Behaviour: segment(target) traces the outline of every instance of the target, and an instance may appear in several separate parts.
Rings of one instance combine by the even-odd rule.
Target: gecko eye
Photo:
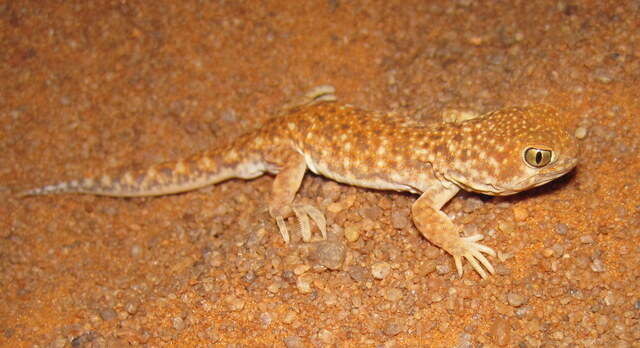
[[[524,159],[527,164],[534,167],[539,168],[547,165],[551,161],[552,153],[550,150],[547,150],[535,148],[532,147],[525,150],[524,155]]]

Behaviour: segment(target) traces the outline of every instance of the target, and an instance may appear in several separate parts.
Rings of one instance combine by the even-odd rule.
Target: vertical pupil
[[[542,160],[542,154],[539,150],[536,154],[536,158],[535,156],[536,162],[538,164],[540,164]]]

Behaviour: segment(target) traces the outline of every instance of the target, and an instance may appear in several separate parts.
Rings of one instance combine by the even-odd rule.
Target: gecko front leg
[[[414,223],[424,237],[453,256],[459,277],[463,274],[462,264],[462,258],[466,259],[480,275],[482,278],[486,278],[486,273],[480,265],[480,262],[490,273],[494,273],[494,268],[482,253],[486,253],[490,255],[495,256],[494,250],[476,242],[483,239],[483,235],[476,235],[468,237],[460,237],[461,228],[453,223],[447,215],[440,210],[460,189],[456,186],[446,187],[443,185],[435,185],[422,194],[412,207],[412,215]]]
[[[285,242],[289,244],[290,238],[289,233],[285,223],[285,219],[293,214],[296,216],[299,224],[299,229],[305,242],[311,241],[311,231],[309,221],[309,216],[314,221],[322,233],[323,239],[327,239],[326,232],[326,221],[323,213],[316,208],[310,205],[293,205],[294,198],[300,186],[307,167],[303,156],[291,150],[285,158],[287,159],[273,181],[272,188],[271,199],[269,203],[269,213],[276,221],[279,230]]]

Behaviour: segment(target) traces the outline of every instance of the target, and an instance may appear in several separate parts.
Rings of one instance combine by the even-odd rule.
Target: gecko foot
[[[285,104],[282,108],[283,112],[287,112],[299,107],[312,105],[320,102],[327,101],[335,101],[338,99],[335,95],[335,88],[330,85],[321,85],[313,88],[307,92],[303,95],[295,98],[291,101]]]
[[[298,221],[298,227],[304,242],[308,242],[311,241],[311,231],[309,218],[314,221],[314,222],[320,231],[323,239],[327,240],[326,225],[326,220],[323,213],[313,206],[309,205],[296,205],[291,208]],[[277,216],[275,217],[278,228],[283,239],[287,245],[290,241],[290,236],[283,216]]]
[[[483,279],[487,279],[487,275],[482,266],[484,266],[491,274],[496,273],[492,265],[482,253],[488,254],[492,256],[496,255],[495,251],[489,247],[476,242],[483,239],[484,235],[474,235],[467,237],[461,237],[459,240],[459,244],[453,248],[454,250],[450,252],[453,255],[457,271],[460,277],[463,275],[462,258],[466,259],[479,274]]]

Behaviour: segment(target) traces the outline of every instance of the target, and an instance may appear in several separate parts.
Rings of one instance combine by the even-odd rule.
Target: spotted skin
[[[458,273],[462,275],[462,262],[465,258],[483,279],[495,270],[484,254],[496,256],[491,248],[478,243],[482,236],[460,237],[461,228],[440,210],[460,189],[492,195],[509,195],[541,185],[568,172],[576,165],[578,153],[576,140],[563,129],[559,112],[548,106],[514,107],[450,122],[420,125],[393,114],[382,114],[331,101],[323,101],[315,104],[298,107],[269,121],[261,128],[238,138],[227,146],[195,155],[181,161],[159,164],[146,170],[126,172],[120,176],[82,179],[25,191],[22,195],[33,195],[70,192],[122,197],[153,196],[188,191],[233,178],[251,179],[266,173],[275,174],[269,205],[269,212],[276,222],[285,242],[290,241],[285,219],[293,215],[297,217],[304,241],[311,240],[309,217],[317,225],[326,239],[326,224],[323,214],[313,206],[293,204],[294,199],[307,169],[338,182],[375,189],[405,191],[421,195],[411,208],[414,224],[424,237],[453,256]],[[525,161],[524,152],[531,147],[551,152],[550,162],[536,167]]]

